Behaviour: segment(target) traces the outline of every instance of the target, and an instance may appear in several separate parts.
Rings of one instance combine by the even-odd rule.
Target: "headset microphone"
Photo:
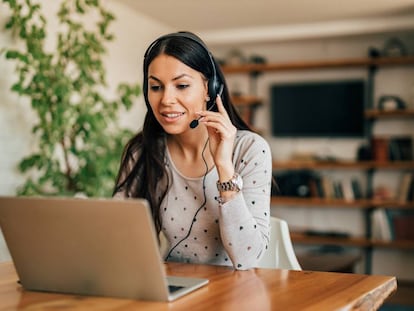
[[[200,117],[197,119],[192,120],[192,121],[189,126],[190,126],[191,129],[193,129],[197,127],[198,126]]]
[[[196,128],[199,124],[199,120],[203,117],[201,116],[196,119],[192,120],[189,126],[190,126],[191,130],[192,129]],[[224,86],[222,83],[220,86],[220,89],[218,93],[218,96],[222,96],[221,95],[223,91]],[[213,103],[207,110],[208,111],[210,111],[216,104],[216,98]]]

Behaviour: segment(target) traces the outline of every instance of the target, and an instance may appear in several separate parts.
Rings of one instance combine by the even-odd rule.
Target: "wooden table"
[[[377,310],[388,296],[396,290],[397,286],[396,278],[387,276],[336,273],[328,272],[295,271],[263,269],[257,269],[246,271],[235,271],[229,268],[225,267],[171,263],[167,263],[167,271],[169,275],[202,277],[211,280],[208,285],[171,303],[167,303],[98,297],[91,297],[26,291],[16,283],[17,276],[12,262],[0,263],[0,310],[134,310],[223,310],[227,311],[236,310],[253,310],[257,311],[270,310],[315,310],[319,311],[328,310]]]

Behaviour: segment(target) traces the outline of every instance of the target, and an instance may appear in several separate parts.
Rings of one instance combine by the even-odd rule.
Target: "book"
[[[325,197],[325,193],[322,185],[322,178],[318,177],[319,178],[315,179],[316,183],[316,188],[318,196],[316,197],[323,198]]]
[[[362,199],[364,196],[362,192],[361,185],[359,181],[357,179],[353,178],[351,181],[352,190],[353,190],[355,200],[356,199]]]
[[[392,232],[389,220],[386,211],[382,208],[378,208],[373,211],[371,215],[372,219],[371,235],[372,239],[384,241],[391,241],[392,239]]]
[[[408,201],[414,201],[414,177],[413,175],[409,189],[407,200]]]
[[[310,180],[309,183],[310,196],[319,198],[323,197],[323,192],[322,194],[318,187],[318,179],[316,178],[314,178]]]
[[[403,136],[405,137],[396,137],[389,139],[388,145],[389,153],[389,159],[392,161],[412,161],[413,159],[413,148],[412,137],[408,136]]]
[[[396,198],[398,201],[403,203],[408,201],[410,197],[410,192],[411,184],[413,180],[413,173],[410,173],[408,172],[403,174],[399,189],[398,188],[397,198]]]
[[[321,183],[325,198],[329,198],[331,199],[335,197],[334,194],[333,184],[331,178],[327,176],[322,176],[321,179]]]
[[[335,198],[342,199],[343,197],[343,193],[341,183],[340,181],[333,181],[333,186]]]
[[[393,219],[393,224],[395,232],[395,239],[398,240],[414,240],[414,214],[412,213],[404,213],[400,215],[396,215]]]
[[[351,202],[355,200],[355,197],[354,192],[352,188],[352,185],[350,180],[343,180],[341,183],[342,187],[343,199],[344,197],[345,201]]]

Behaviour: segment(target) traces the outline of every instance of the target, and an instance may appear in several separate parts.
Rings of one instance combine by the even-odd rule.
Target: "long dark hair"
[[[231,102],[228,88],[224,76],[217,63],[206,48],[200,38],[192,33],[186,32],[181,36],[177,33],[161,37],[152,43],[146,53],[143,65],[143,92],[147,109],[142,130],[133,137],[127,144],[124,149],[114,190],[114,194],[121,190],[130,197],[147,199],[151,207],[152,214],[157,232],[161,231],[160,205],[168,189],[168,177],[165,164],[165,143],[166,133],[155,117],[148,101],[148,68],[154,58],[161,54],[165,54],[174,57],[188,66],[204,75],[207,80],[212,79],[214,72],[212,66],[215,66],[216,77],[223,86],[222,101],[232,123],[238,129],[250,130],[248,125],[244,122]],[[160,180],[167,177],[167,187],[157,192]],[[210,110],[218,111],[216,105]]]

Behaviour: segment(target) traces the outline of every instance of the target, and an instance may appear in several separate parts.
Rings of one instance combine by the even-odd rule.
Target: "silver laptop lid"
[[[140,199],[133,200],[53,198],[17,197],[0,197],[0,224],[22,285],[25,289],[87,295],[122,297],[128,298],[165,301],[169,300],[163,261],[160,256],[154,228],[147,201]]]

